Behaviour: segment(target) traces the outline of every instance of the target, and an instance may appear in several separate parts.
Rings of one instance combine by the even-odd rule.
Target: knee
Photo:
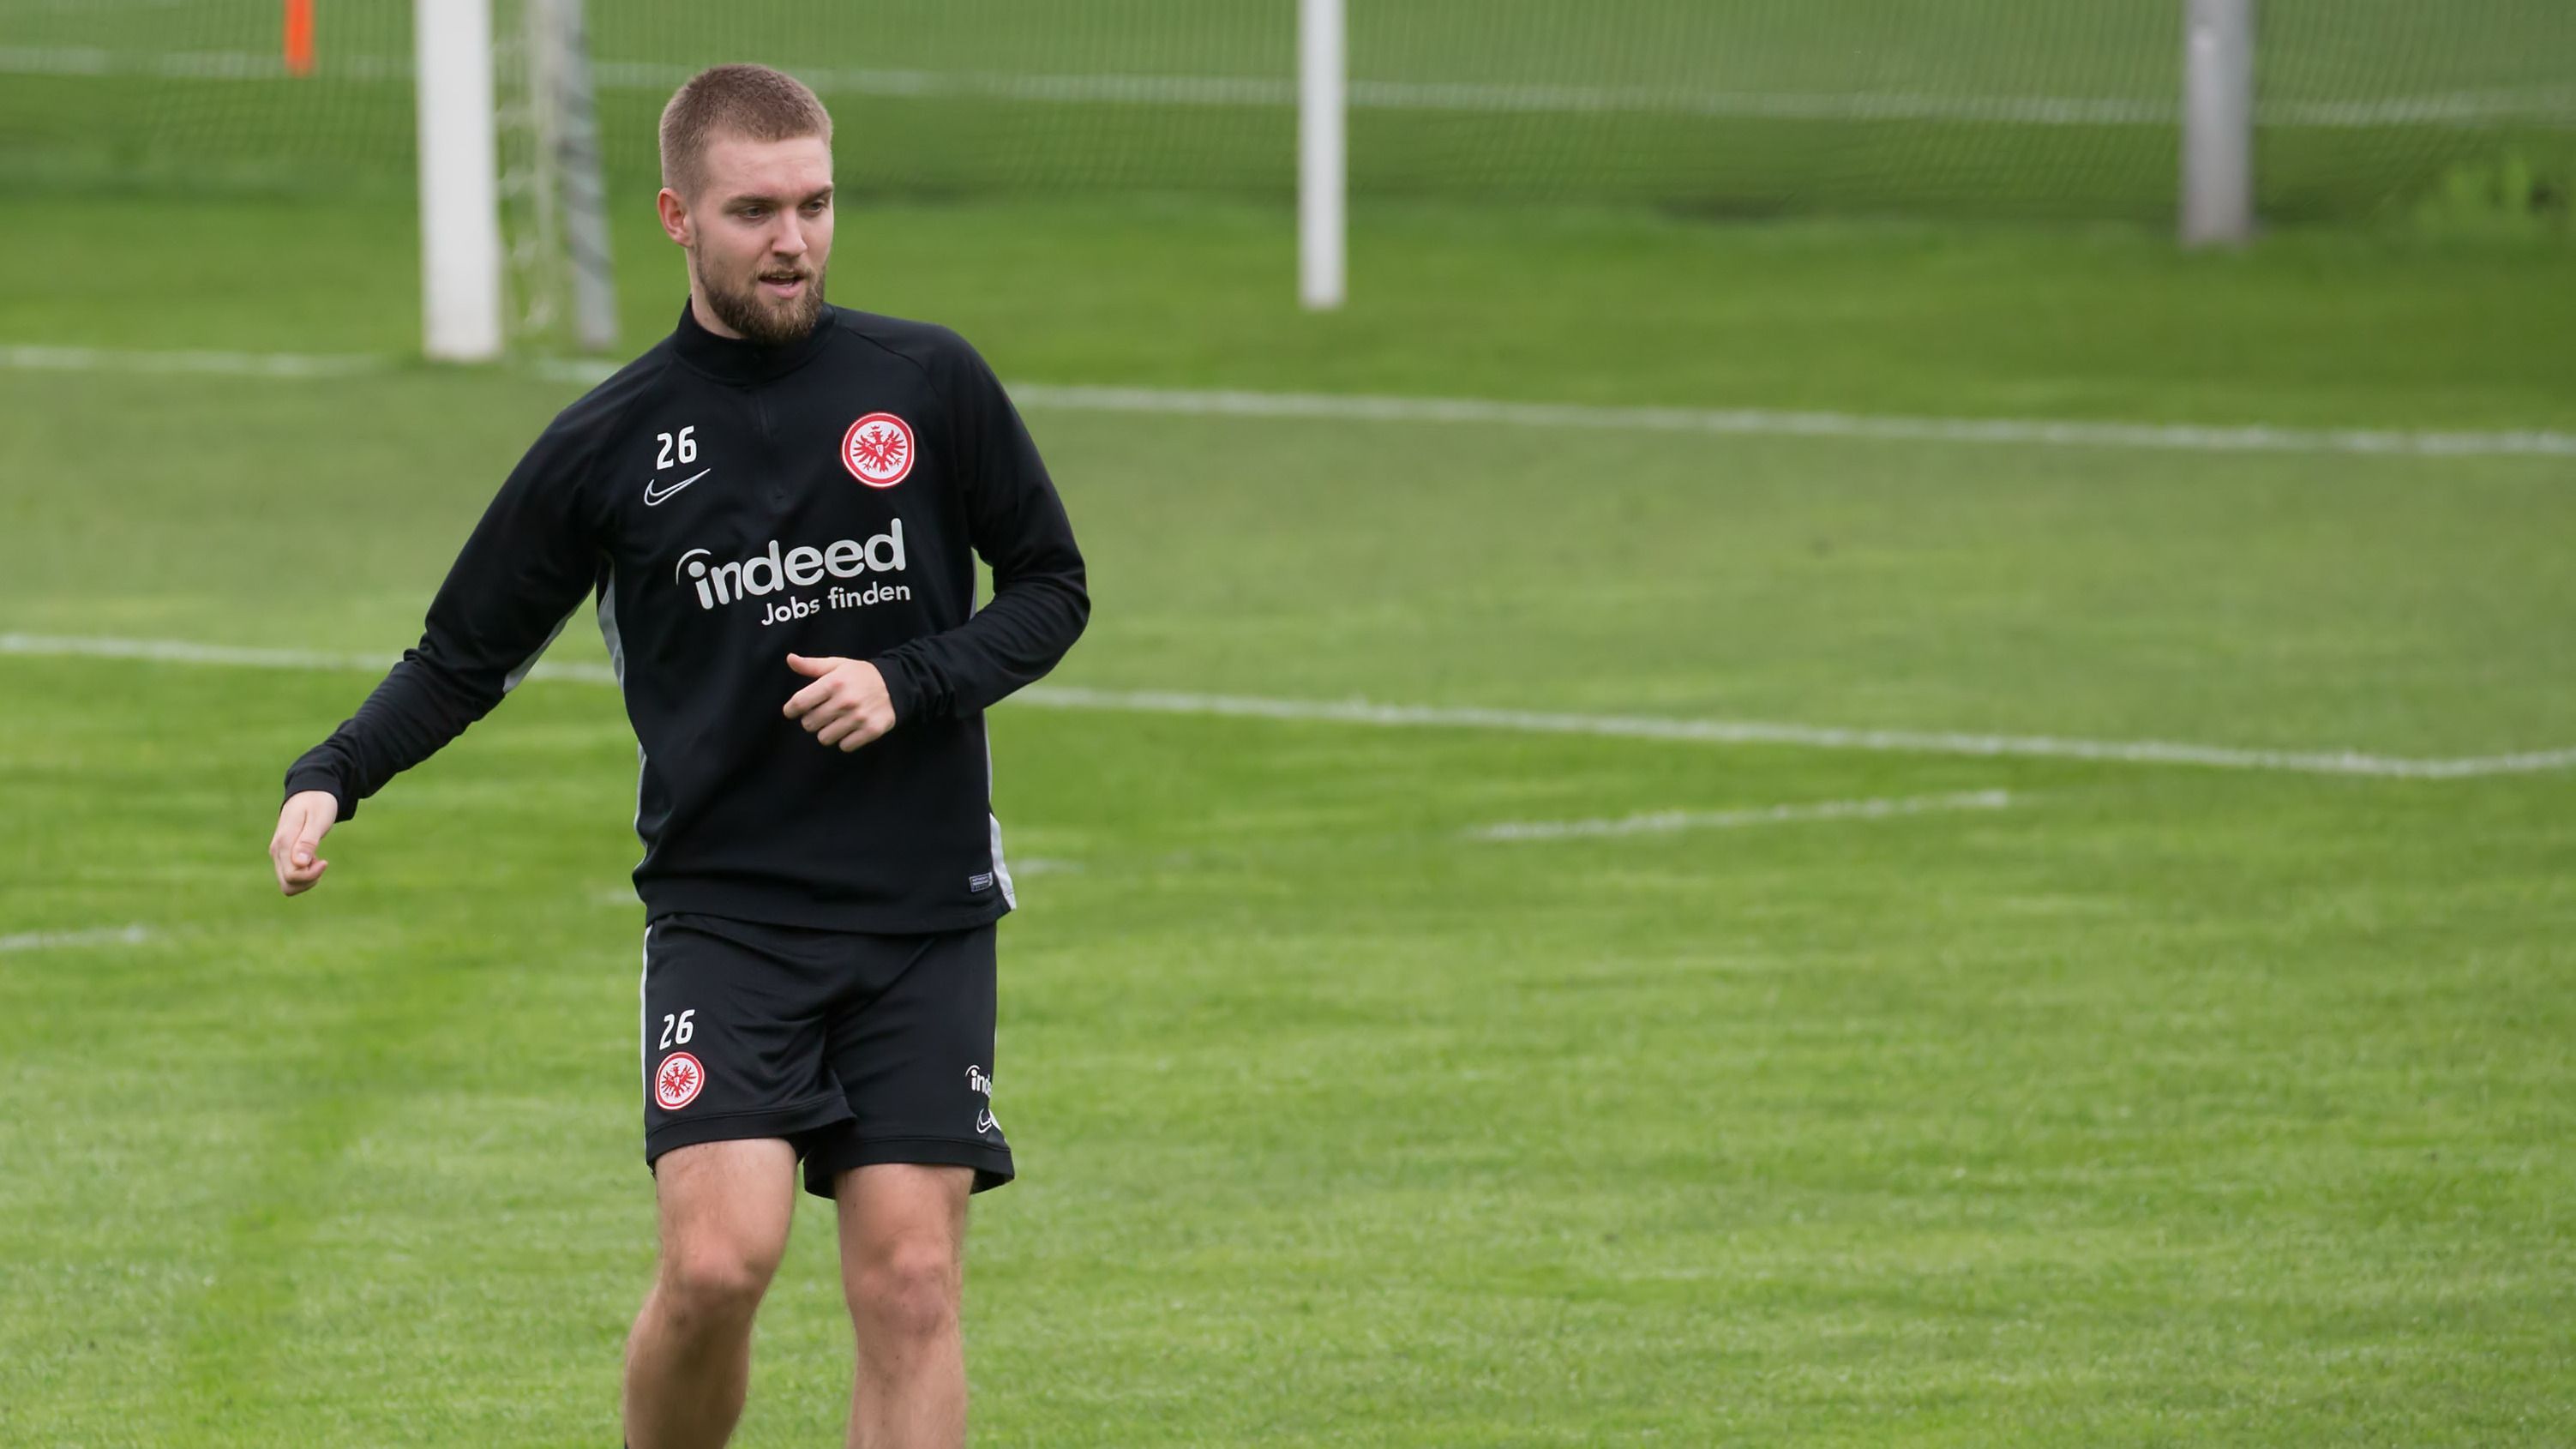
[[[863,1339],[925,1340],[940,1337],[953,1330],[958,1320],[962,1275],[953,1253],[942,1243],[905,1240],[875,1255],[845,1280],[851,1314]]]
[[[671,1245],[665,1252],[660,1271],[660,1291],[673,1315],[687,1322],[718,1323],[749,1320],[775,1272],[776,1259],[722,1240]]]

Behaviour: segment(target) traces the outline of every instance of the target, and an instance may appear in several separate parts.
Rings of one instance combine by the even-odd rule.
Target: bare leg
[[[835,1180],[843,1277],[858,1346],[848,1449],[964,1449],[966,1431],[967,1391],[960,1322],[965,1224],[973,1172],[963,1167],[881,1163],[852,1169]]]
[[[789,1143],[774,1138],[700,1144],[673,1149],[657,1161],[661,1252],[657,1273],[629,1339],[623,1400],[625,1430],[629,1449],[719,1449],[729,1438],[746,1398],[753,1316],[783,1253],[792,1219],[795,1157]]]

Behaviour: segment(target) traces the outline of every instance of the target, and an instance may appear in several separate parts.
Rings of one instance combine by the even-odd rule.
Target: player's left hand
[[[786,718],[796,719],[824,745],[851,752],[887,733],[897,721],[887,687],[879,670],[868,661],[837,657],[811,658],[790,653],[787,657],[789,668],[816,681],[794,694],[783,707]]]

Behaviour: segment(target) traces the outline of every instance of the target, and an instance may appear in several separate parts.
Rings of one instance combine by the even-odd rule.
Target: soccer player
[[[967,1198],[1013,1178],[1012,1153],[994,1116],[995,923],[1014,903],[991,797],[983,710],[1052,668],[1089,615],[1084,566],[1058,495],[1000,384],[974,350],[947,329],[828,306],[824,290],[835,215],[829,116],[811,91],[782,72],[734,64],[703,71],[674,94],[660,120],[661,224],[686,253],[690,292],[674,333],[557,416],[502,485],[429,608],[422,638],[345,724],[291,766],[271,852],[280,889],[293,897],[321,880],[323,835],[400,771],[423,760],[500,702],[582,601],[592,599],[640,746],[638,891],[647,908],[640,993],[644,1153],[656,1179],[661,1255],[627,1348],[623,1411],[631,1449],[693,1449],[727,1440],[745,1399],[752,1317],[785,1247],[800,1160],[805,1191],[836,1200],[844,1288],[858,1343],[849,1444],[880,1449],[962,1446],[967,1403],[959,1319]],[[992,567],[994,596],[974,609],[975,554]]]

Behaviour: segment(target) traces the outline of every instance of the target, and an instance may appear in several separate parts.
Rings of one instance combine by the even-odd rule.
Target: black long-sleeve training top
[[[557,416],[504,483],[432,601],[422,637],[349,720],[289,769],[286,791],[329,790],[343,819],[398,772],[424,760],[501,701],[585,598],[592,598],[642,754],[635,825],[646,847],[634,881],[648,909],[892,934],[957,929],[998,919],[1013,903],[991,792],[982,710],[1054,667],[1089,616],[1084,565],[1055,487],[996,377],[961,337],[935,326],[831,307],[804,341],[770,348],[709,333],[685,308],[676,332]],[[811,680],[788,668],[789,653],[869,659],[884,674],[898,722],[888,734],[850,753],[821,744],[781,710]],[[972,551],[991,566],[995,590],[977,611]]]

